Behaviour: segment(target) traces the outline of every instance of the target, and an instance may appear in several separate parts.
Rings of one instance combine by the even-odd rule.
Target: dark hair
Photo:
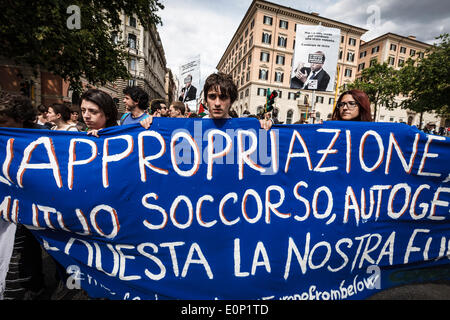
[[[38,106],[37,107],[37,114],[40,115],[45,113],[48,112],[48,107],[42,104]]]
[[[186,110],[186,108],[183,102],[177,101],[174,102],[170,105],[175,108],[175,109],[180,111],[182,115],[184,115]]]
[[[52,108],[55,114],[61,114],[61,117],[64,122],[68,122],[66,121],[70,120],[70,113],[71,113],[70,109],[67,105],[58,103],[55,103],[51,105],[50,104],[49,108]]]
[[[2,114],[13,119],[17,122],[22,122],[24,128],[33,128],[36,117],[36,111],[33,106],[30,100],[23,96],[16,95],[12,95],[0,90],[0,114]]]
[[[233,80],[232,76],[224,73],[218,72],[219,73],[214,73],[209,76],[205,81],[204,87],[203,92],[204,90],[204,101],[207,101],[207,97],[208,93],[211,88],[220,88],[220,92],[229,96],[232,104],[236,101],[238,94],[237,88]]]
[[[150,113],[153,114],[159,110],[162,109],[161,104],[166,104],[165,100],[163,99],[155,99],[151,101],[150,106]]]
[[[231,109],[230,108],[229,113],[230,117],[234,118],[238,118],[239,117],[236,111]]]
[[[135,102],[138,102],[138,107],[143,110],[147,110],[148,106],[149,98],[148,94],[142,89],[140,87],[134,86],[133,87],[127,86],[123,91],[124,95],[129,95],[131,99]]]
[[[100,90],[96,89],[89,89],[80,96],[80,102],[84,100],[89,101],[97,105],[104,113],[107,120],[106,121],[105,127],[111,127],[117,125],[118,112],[115,103],[110,95]]]
[[[365,92],[357,89],[352,89],[354,90],[349,90],[342,93],[339,97],[336,103],[336,106],[333,112],[332,120],[342,120],[339,110],[338,105],[342,99],[346,95],[351,95],[359,106],[359,114],[357,118],[351,121],[364,121],[371,122],[372,120],[371,110],[369,98]]]

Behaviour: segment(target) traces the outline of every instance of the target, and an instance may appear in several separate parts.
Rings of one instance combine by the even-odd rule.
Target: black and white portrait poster
[[[336,73],[340,39],[340,29],[324,27],[320,25],[304,25],[298,24],[296,32],[296,42],[293,61],[290,85],[290,89],[299,89],[323,91],[333,91]]]

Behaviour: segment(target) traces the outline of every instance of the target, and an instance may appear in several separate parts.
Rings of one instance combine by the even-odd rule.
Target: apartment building
[[[222,72],[232,74],[239,91],[237,100],[232,106],[240,115],[246,110],[253,114],[258,113],[264,106],[267,89],[278,90],[279,94],[274,107],[278,112],[278,119],[286,124],[293,123],[305,117],[311,123],[330,118],[334,104],[335,92],[315,92],[308,90],[301,90],[301,96],[297,99],[295,94],[299,89],[290,89],[290,79],[295,43],[296,30],[297,26],[303,24],[337,28],[341,30],[341,40],[338,63],[339,73],[337,86],[354,81],[357,72],[360,38],[368,30],[322,17],[316,13],[308,13],[262,0],[254,0],[250,6],[218,64],[216,68]]]
[[[130,80],[118,80],[113,83],[117,88],[116,98],[118,102],[119,113],[125,113],[125,108],[123,101],[123,89],[127,86],[139,86],[148,93],[150,100],[158,98],[166,99],[166,79],[167,73],[165,53],[156,26],[152,25],[149,30],[145,30],[136,17],[124,15],[123,13],[121,17],[122,23],[120,33],[113,34],[114,41],[126,41],[128,53],[130,57],[128,63],[128,69],[132,77]]]
[[[391,33],[386,33],[370,41],[361,43],[358,61],[358,68],[356,77],[359,77],[364,69],[370,67],[376,62],[380,64],[386,63],[390,66],[396,69],[400,69],[409,58],[415,59],[419,58],[423,58],[426,50],[431,47],[429,44],[419,41],[413,36],[407,37]],[[382,106],[378,109],[375,121],[380,122],[402,122],[419,127],[420,123],[420,115],[410,110],[406,110],[399,108],[391,111]],[[428,123],[435,123],[437,127],[444,126],[443,119],[439,118],[435,113],[425,113],[422,122],[422,127]],[[400,104],[404,97],[398,96],[395,103]]]

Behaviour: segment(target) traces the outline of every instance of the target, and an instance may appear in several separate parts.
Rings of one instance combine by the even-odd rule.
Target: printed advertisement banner
[[[150,130],[134,125],[103,129],[98,138],[82,133],[25,129],[0,128],[0,216],[3,220],[27,225],[43,246],[68,272],[67,285],[71,288],[83,288],[90,296],[119,299],[363,299],[383,290],[417,282],[429,282],[450,279],[450,224],[449,213],[450,191],[450,139],[425,133],[403,124],[340,122],[327,122],[322,125],[276,125],[269,131],[261,130],[256,119],[232,119],[228,120],[155,118]]]
[[[202,88],[200,87],[201,83],[200,62],[200,54],[188,60],[185,64],[180,66],[179,75],[180,73],[180,96],[179,100],[183,102],[188,105],[191,111],[197,111],[197,97],[198,99]]]
[[[296,42],[293,60],[292,61],[292,69],[290,85],[290,89],[300,89],[322,91],[334,91],[336,73],[340,40],[340,29],[324,27],[320,25],[307,25],[297,24],[296,35]]]

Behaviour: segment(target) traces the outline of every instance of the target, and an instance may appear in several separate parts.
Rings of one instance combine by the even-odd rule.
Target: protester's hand
[[[261,128],[267,131],[271,128],[273,124],[272,120],[260,120],[260,122]]]
[[[145,128],[145,129],[149,129],[151,125],[153,120],[153,116],[150,115],[150,116],[140,121],[141,126]]]
[[[98,130],[92,129],[94,130],[88,130],[87,133],[89,135],[96,136],[94,137],[99,137],[98,132],[102,129]]]

